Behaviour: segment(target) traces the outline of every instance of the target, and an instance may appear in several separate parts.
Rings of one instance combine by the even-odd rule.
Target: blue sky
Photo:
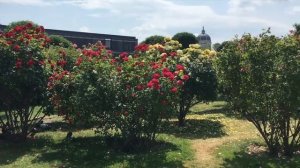
[[[173,36],[175,33],[185,31],[193,33],[196,35],[200,33],[203,25],[207,32],[211,37],[213,43],[220,42],[234,38],[235,35],[239,35],[246,33],[259,34],[264,29],[271,27],[271,31],[278,36],[285,35],[291,30],[294,23],[300,23],[300,0],[0,0],[0,24],[8,24],[13,21],[24,20],[31,20],[47,28],[55,29],[90,32],[108,34],[126,35],[135,36],[141,41],[151,35]]]

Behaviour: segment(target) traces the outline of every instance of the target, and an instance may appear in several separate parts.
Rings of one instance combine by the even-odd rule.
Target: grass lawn
[[[186,126],[181,128],[176,126],[176,119],[172,120],[170,124],[165,126],[161,133],[159,134],[157,142],[152,149],[142,148],[137,151],[129,153],[124,153],[115,146],[110,146],[105,143],[104,137],[96,136],[93,129],[79,130],[74,132],[75,139],[69,142],[64,140],[67,133],[66,126],[58,116],[51,116],[47,118],[46,123],[51,123],[53,130],[36,134],[36,139],[32,139],[24,143],[20,143],[16,144],[4,142],[0,140],[0,167],[9,167],[13,168],[18,167],[101,167],[147,167],[151,168],[162,167],[192,167],[199,168],[203,167],[207,168],[222,167],[251,167],[255,168],[260,167],[281,167],[300,167],[300,157],[297,156],[292,159],[275,159],[268,156],[265,151],[258,154],[249,154],[247,147],[254,143],[263,145],[262,141],[253,125],[245,120],[229,115],[224,108],[225,102],[217,102],[209,104],[198,104],[191,109],[191,113],[187,117]]]

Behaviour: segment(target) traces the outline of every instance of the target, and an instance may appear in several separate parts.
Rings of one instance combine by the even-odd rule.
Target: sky
[[[213,43],[221,42],[232,39],[237,35],[240,36],[245,33],[249,33],[257,35],[265,29],[270,27],[273,34],[280,36],[287,34],[293,28],[293,24],[300,23],[300,0],[0,0],[0,24],[6,25],[14,21],[25,20],[30,20],[47,28],[52,29],[66,30],[131,36],[135,36],[139,41],[143,41],[147,37],[153,35],[159,35],[171,37],[178,32],[189,32],[196,35],[200,34],[203,26],[205,27],[206,33],[210,35]]]

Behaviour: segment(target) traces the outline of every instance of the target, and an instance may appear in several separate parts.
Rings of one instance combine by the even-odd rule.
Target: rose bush
[[[0,34],[0,109],[4,111],[5,115],[5,119],[0,117],[0,125],[2,128],[2,133],[7,137],[19,139],[25,139],[32,130],[34,124],[38,122],[42,119],[41,114],[44,108],[45,92],[47,84],[47,72],[45,69],[45,59],[43,53],[44,48],[47,47],[50,40],[44,33],[44,28],[41,26],[37,26],[30,22],[23,25],[17,25],[8,30],[4,33]],[[36,110],[35,106],[41,106]]]
[[[300,61],[299,56],[300,42],[297,34],[279,38],[269,34],[271,32],[268,31],[263,33],[258,37],[254,37],[249,34],[244,35],[240,38],[227,43],[222,50],[217,58],[216,62],[219,82],[222,84],[227,100],[234,110],[253,123],[263,138],[269,149],[270,154],[274,156],[281,154],[287,156],[291,156],[298,149],[300,142],[300,122],[299,118],[300,96]]]
[[[167,119],[172,113],[176,111],[176,106],[178,99],[178,94],[183,84],[189,77],[183,65],[178,64],[179,58],[176,52],[181,45],[177,42],[167,39],[164,45],[152,45],[142,44],[137,46],[133,54],[129,54],[124,52],[113,58],[112,52],[106,49],[100,44],[92,45],[82,50],[80,55],[71,71],[67,71],[60,68],[56,68],[56,72],[50,77],[49,88],[50,93],[53,95],[51,99],[55,107],[60,113],[64,114],[71,123],[77,123],[82,121],[92,123],[99,128],[98,131],[104,134],[116,134],[130,142],[143,138],[153,140],[161,124],[162,119]]]
[[[196,104],[200,102],[207,102],[212,101],[216,99],[216,93],[217,83],[216,74],[214,69],[212,65],[214,59],[216,55],[216,51],[211,51],[207,49],[203,51],[198,44],[191,44],[190,46],[182,51],[178,50],[177,54],[181,55],[179,61],[186,67],[186,71],[189,73],[190,77],[183,85],[183,88],[180,93],[180,100],[178,104],[178,110],[179,110],[178,114],[179,126],[183,126],[184,124],[185,117],[191,107]]]

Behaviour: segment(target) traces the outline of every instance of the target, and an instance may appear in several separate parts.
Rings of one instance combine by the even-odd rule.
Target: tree
[[[296,35],[300,35],[300,24],[294,24],[294,32]]]
[[[141,43],[149,44],[153,45],[158,43],[159,44],[163,44],[164,43],[164,39],[165,37],[158,35],[152,35],[154,36],[150,36],[146,38],[144,42]]]
[[[299,57],[300,41],[292,35],[287,36],[282,38],[278,38],[272,35],[271,36],[269,31],[263,33],[258,37],[254,37],[248,34],[227,43],[219,54],[216,61],[217,72],[219,81],[223,87],[226,98],[233,109],[238,113],[254,124],[267,145],[272,156],[277,156],[281,153],[286,156],[291,156],[300,145],[300,117],[299,113],[300,101],[300,64]]]
[[[216,43],[214,44],[213,45],[213,49],[216,51],[220,51],[220,49],[219,49],[221,45],[220,43]]]
[[[68,40],[62,36],[58,35],[50,35],[49,37],[51,40],[50,45],[55,46],[60,46],[66,48],[68,48],[72,46],[72,42]]]
[[[181,32],[176,34],[172,37],[173,40],[180,41],[178,42],[182,44],[182,49],[188,48],[190,44],[197,44],[198,42],[195,35],[191,33],[185,32]]]

